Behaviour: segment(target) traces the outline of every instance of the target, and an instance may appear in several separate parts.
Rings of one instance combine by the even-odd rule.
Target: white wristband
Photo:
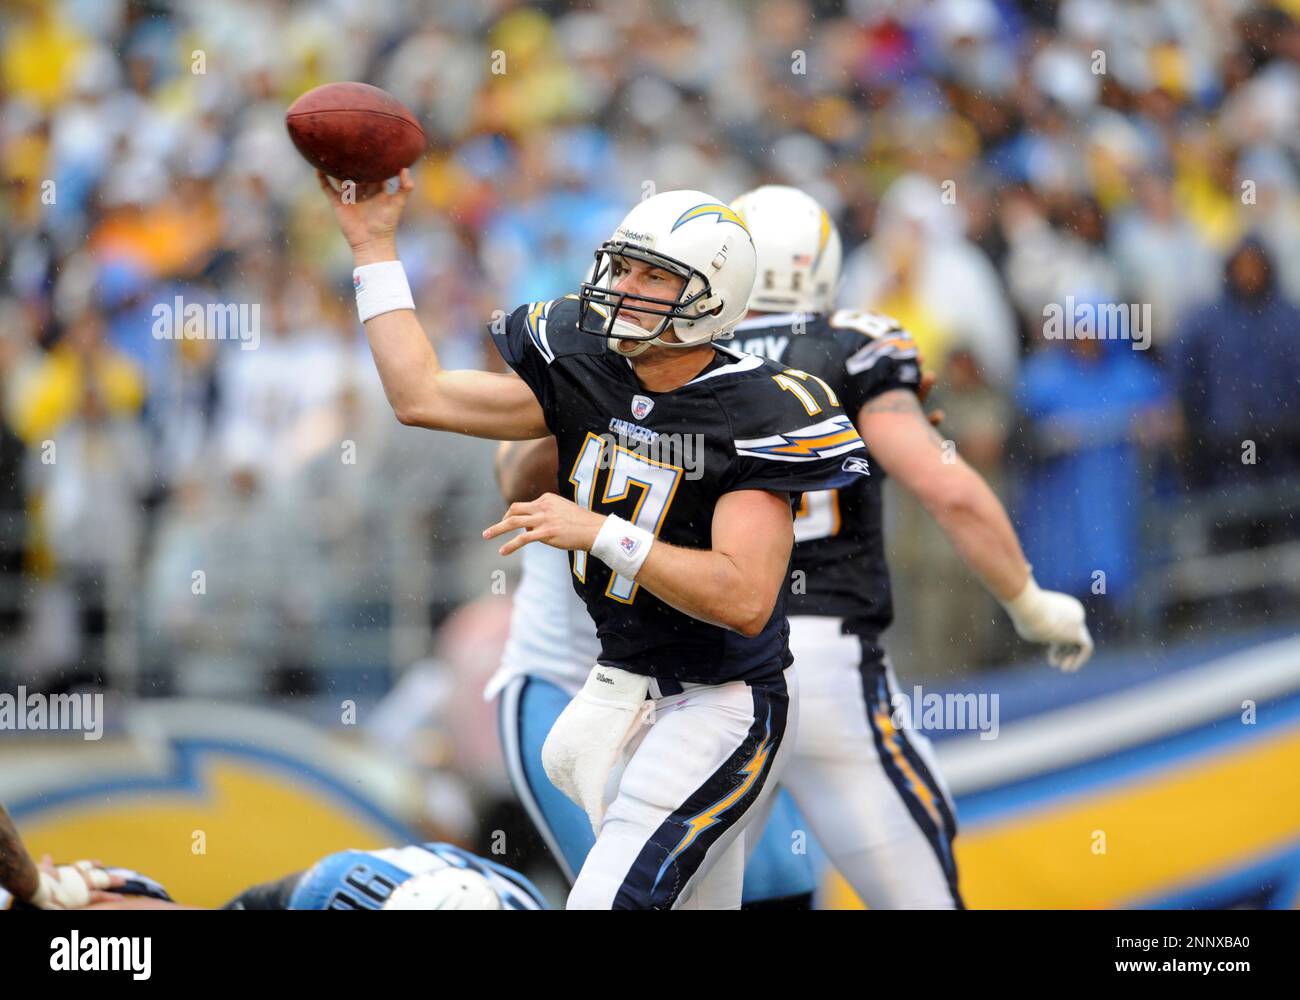
[[[654,540],[654,534],[615,515],[608,515],[590,550],[591,554],[606,564],[618,575],[633,581],[646,559]]]
[[[1019,620],[1029,614],[1037,603],[1041,590],[1031,572],[1026,583],[1019,593],[1014,597],[1002,602],[1004,608],[1013,620]]]
[[[354,269],[353,278],[358,313],[363,324],[371,318],[389,312],[404,309],[414,310],[413,297],[401,262],[394,260],[363,265]]]

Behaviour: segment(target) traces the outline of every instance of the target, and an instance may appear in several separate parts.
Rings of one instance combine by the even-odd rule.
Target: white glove
[[[653,721],[654,702],[647,699],[649,678],[619,669],[596,665],[583,687],[556,720],[542,748],[542,760],[545,771],[555,787],[586,811],[594,830],[598,832],[604,814],[606,785],[623,749],[640,727]]]
[[[32,905],[42,909],[74,909],[86,906],[90,901],[91,889],[107,889],[112,881],[107,872],[88,861],[79,861],[72,865],[63,865],[56,868],[57,877],[43,870],[40,871],[40,882],[37,891],[30,901]]]
[[[1049,663],[1067,672],[1075,671],[1091,657],[1094,646],[1085,622],[1086,615],[1082,604],[1075,598],[1064,593],[1041,590],[1031,575],[1025,587],[1017,597],[1003,603],[1018,634],[1025,640],[1049,644],[1048,657]]]

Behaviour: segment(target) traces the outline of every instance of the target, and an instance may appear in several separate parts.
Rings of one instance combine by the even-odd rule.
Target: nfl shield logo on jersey
[[[636,420],[642,420],[649,414],[654,405],[654,401],[643,395],[638,394],[633,397],[631,404],[631,412]]]

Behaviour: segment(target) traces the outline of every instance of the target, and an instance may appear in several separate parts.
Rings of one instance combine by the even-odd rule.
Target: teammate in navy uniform
[[[536,541],[571,552],[572,577],[598,629],[602,651],[586,682],[558,719],[543,747],[543,764],[553,783],[584,808],[598,835],[567,900],[570,908],[736,908],[740,903],[745,828],[766,810],[797,704],[781,592],[793,543],[791,505],[805,489],[840,488],[866,472],[857,433],[824,386],[808,376],[712,345],[744,316],[756,264],[752,238],[733,210],[701,191],[672,191],[641,201],[596,253],[595,267],[577,296],[524,306],[493,333],[502,355],[520,377],[443,370],[418,321],[395,248],[395,229],[412,182],[405,171],[397,192],[358,191],[359,202],[347,204],[322,176],[321,185],[354,252],[358,307],[390,403],[403,423],[510,441],[556,435],[560,460],[557,491],[511,507],[485,538],[519,532],[501,546],[503,556]]]
[[[923,502],[970,566],[1007,609],[1020,636],[1048,645],[1051,663],[1069,671],[1085,663],[1093,648],[1080,603],[1070,596],[1037,588],[1006,513],[984,481],[954,453],[949,456],[919,404],[920,359],[912,337],[889,317],[852,310],[830,311],[839,277],[839,238],[826,212],[812,198],[794,188],[770,186],[753,190],[732,203],[754,234],[760,264],[749,316],[735,328],[735,345],[822,380],[853,417],[870,452],[870,476],[846,488],[805,493],[800,503],[788,606],[794,655],[801,682],[800,727],[791,760],[782,778],[832,862],[870,908],[961,907],[952,843],[957,828],[952,801],[937,770],[928,739],[911,729],[898,710],[896,679],[880,638],[894,616],[882,532],[882,483],[887,472]],[[762,839],[788,843],[790,830],[783,828]]]

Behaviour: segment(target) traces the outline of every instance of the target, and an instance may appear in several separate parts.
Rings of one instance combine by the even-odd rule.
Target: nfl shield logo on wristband
[[[631,536],[625,535],[620,538],[620,546],[624,552],[629,556],[634,555],[639,545],[639,541]]]

